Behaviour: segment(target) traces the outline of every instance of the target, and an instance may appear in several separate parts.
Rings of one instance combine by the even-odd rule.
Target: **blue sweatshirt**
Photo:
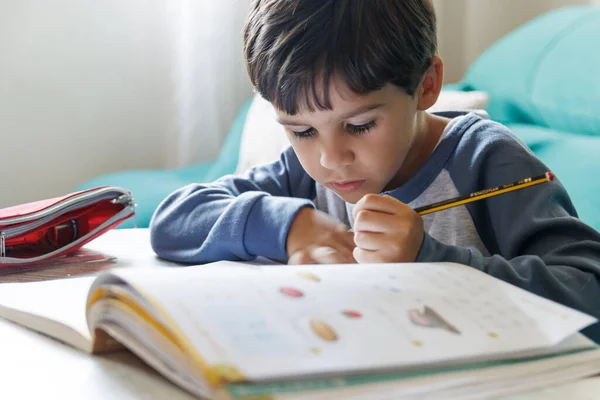
[[[423,243],[416,262],[455,262],[468,265],[521,288],[600,318],[600,234],[577,218],[577,213],[563,185],[556,179],[550,182],[423,216],[425,231]],[[151,221],[151,245],[159,257],[186,263],[204,263],[221,260],[251,260],[258,256],[286,261],[286,235],[296,214],[302,207],[316,207],[352,227],[352,204],[346,203],[334,193],[314,181],[304,170],[291,147],[282,152],[278,161],[252,169],[244,176],[226,176],[212,183],[188,185],[169,195],[158,207]],[[386,193],[415,208],[435,202],[545,173],[549,169],[539,160],[504,126],[471,113],[454,120],[429,159],[403,186]],[[582,332],[592,339],[600,343],[600,324],[594,324]]]

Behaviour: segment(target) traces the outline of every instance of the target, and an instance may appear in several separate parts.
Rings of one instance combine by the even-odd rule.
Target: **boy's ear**
[[[418,88],[418,93],[419,97],[418,102],[418,110],[426,110],[435,104],[441,91],[443,83],[443,61],[438,55],[433,56],[431,65],[426,71]]]

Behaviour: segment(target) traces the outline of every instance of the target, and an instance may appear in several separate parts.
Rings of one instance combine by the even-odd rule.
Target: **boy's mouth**
[[[360,189],[366,180],[361,180],[347,181],[329,182],[329,184],[335,191],[340,192],[347,193],[354,192]]]

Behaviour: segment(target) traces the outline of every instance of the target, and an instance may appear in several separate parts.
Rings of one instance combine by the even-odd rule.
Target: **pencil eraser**
[[[552,181],[554,178],[555,177],[553,173],[551,172],[546,172],[546,176],[549,181]]]

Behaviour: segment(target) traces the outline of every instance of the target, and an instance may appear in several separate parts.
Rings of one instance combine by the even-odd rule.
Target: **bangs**
[[[332,110],[330,91],[334,80],[341,82],[355,95],[364,95],[382,88],[389,83],[396,85],[410,95],[414,94],[424,72],[429,66],[436,51],[435,32],[435,17],[429,8],[428,1],[388,0],[377,1],[369,0],[335,1],[331,0],[263,0],[255,2],[245,29],[245,57],[250,79],[260,95],[280,110],[290,115],[296,115],[299,111]]]
[[[300,112],[312,112],[318,110],[332,110],[330,93],[333,87],[332,82],[335,80],[343,82],[354,95],[364,95],[382,88],[387,82],[374,76],[367,76],[344,69],[342,64],[332,65],[321,63],[305,68],[301,68],[293,73],[281,73],[277,80],[278,84],[267,93],[260,93],[264,97],[280,110],[290,115],[294,115]]]

